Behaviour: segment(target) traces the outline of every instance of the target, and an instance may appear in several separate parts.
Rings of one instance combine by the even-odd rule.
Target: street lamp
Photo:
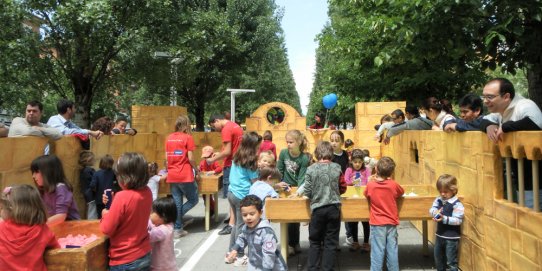
[[[170,88],[170,105],[172,106],[176,106],[177,104],[177,92],[175,87],[175,83],[177,80],[177,65],[181,63],[182,62],[182,58],[177,57],[173,57],[172,55],[167,52],[156,51],[153,55],[154,58],[166,58],[170,59],[171,68],[170,72],[173,78],[173,82]]]
[[[227,89],[228,92],[231,92],[231,107],[230,111],[231,117],[231,121],[235,122],[235,95],[238,93],[252,93],[256,91],[253,89]]]

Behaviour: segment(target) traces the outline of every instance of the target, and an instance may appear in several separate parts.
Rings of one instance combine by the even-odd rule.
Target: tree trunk
[[[542,63],[538,63],[530,65],[527,71],[528,86],[529,98],[535,102],[542,111]]]
[[[74,96],[75,100],[74,100],[76,111],[76,115],[74,121],[77,124],[82,128],[90,129],[91,127],[90,113],[92,104],[93,88],[89,81],[87,83],[87,78],[83,78],[82,82],[74,82]]]
[[[204,117],[205,111],[205,95],[198,95],[196,98],[196,106],[193,111],[196,119],[196,131],[204,131],[205,123]]]

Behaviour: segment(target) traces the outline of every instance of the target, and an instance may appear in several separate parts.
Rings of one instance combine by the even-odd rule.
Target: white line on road
[[[180,271],[191,271],[202,257],[205,253],[217,239],[219,235],[218,236],[219,229],[218,229],[214,231],[213,232],[207,239],[193,254],[189,259],[179,270]]]

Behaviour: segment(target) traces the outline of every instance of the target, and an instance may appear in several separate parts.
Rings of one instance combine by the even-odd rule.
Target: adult
[[[73,102],[65,99],[61,99],[57,104],[57,110],[58,114],[50,117],[47,124],[54,128],[59,129],[62,135],[78,135],[91,136],[97,139],[99,139],[104,135],[103,131],[83,129],[81,128],[71,121],[75,114],[75,106]]]
[[[329,129],[334,130],[335,128],[335,126],[329,122],[326,124],[325,114],[322,112],[317,112],[314,117],[314,121],[316,121],[311,125],[309,127],[310,130],[319,130],[328,128]]]
[[[482,113],[483,113],[482,100],[479,96],[473,93],[470,93],[463,96],[459,102],[460,112],[460,119],[456,119],[456,121],[445,125],[444,132],[451,132],[456,131],[460,132],[469,131],[479,131],[481,122],[483,118]]]
[[[51,139],[56,140],[60,139],[62,135],[59,130],[48,125],[40,122],[42,116],[43,110],[43,105],[38,101],[31,101],[27,103],[25,114],[25,118],[19,117],[14,118],[10,127],[8,135],[10,137],[30,136],[47,137]]]
[[[488,138],[495,143],[502,139],[504,133],[513,131],[542,130],[542,113],[539,107],[531,100],[523,97],[515,92],[514,86],[508,79],[502,78],[495,78],[486,83],[483,89],[483,94],[481,97],[490,114],[486,115],[481,122],[481,130],[487,133]]]
[[[137,134],[137,130],[132,128],[127,128],[127,126],[128,122],[126,118],[122,117],[119,117],[115,122],[115,126],[113,127],[112,132],[114,134],[123,134],[132,135],[132,136]]]
[[[428,106],[423,106],[424,111],[428,118],[433,121],[433,125],[432,130],[443,130],[446,124],[451,123],[457,121],[454,112],[453,112],[451,103],[447,99],[442,99],[435,102],[429,102],[423,103]]]
[[[112,129],[114,128],[115,124],[111,119],[110,117],[105,116],[97,119],[92,125],[92,126],[91,130],[96,131],[102,131],[104,135],[111,135],[112,133]]]
[[[412,117],[407,121],[400,124],[395,125],[390,128],[386,134],[386,138],[382,141],[386,144],[389,144],[391,137],[397,135],[401,133],[405,130],[432,130],[433,122],[425,117],[420,115],[416,107],[407,107],[406,109],[407,113]],[[425,100],[426,104],[432,102],[428,100]]]
[[[210,164],[223,159],[223,198],[227,198],[229,182],[230,172],[231,169],[233,156],[240,145],[243,134],[243,129],[238,124],[227,119],[222,115],[216,114],[218,115],[212,115],[209,120],[209,125],[214,128],[215,131],[221,132],[222,143],[223,143],[221,152],[216,155],[206,159],[207,163]],[[222,235],[230,234],[234,223],[234,216],[230,207],[230,218],[227,225],[218,233]]]

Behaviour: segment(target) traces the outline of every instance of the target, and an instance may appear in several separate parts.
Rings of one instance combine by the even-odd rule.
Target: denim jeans
[[[222,189],[223,197],[224,199],[228,198],[229,179],[230,176],[231,166],[229,166],[223,168],[223,177],[222,175],[223,185]]]
[[[244,224],[244,222],[241,213],[240,207],[240,203],[241,199],[237,198],[232,192],[228,192],[228,199],[230,206],[233,210],[235,224],[232,228],[232,231],[230,235],[229,251],[231,251],[239,235]],[[238,251],[237,257],[241,257],[244,256],[244,250],[240,250],[242,251]]]
[[[340,204],[332,204],[319,207],[312,211],[311,220],[309,227],[309,237],[310,245],[308,257],[308,270],[332,270],[334,269],[336,248],[338,248],[340,227]],[[321,269],[319,267],[320,257],[323,242],[323,252],[321,260]]]
[[[371,225],[370,228],[371,256],[371,262],[370,271],[381,271],[383,267],[384,259],[386,260],[387,271],[399,271],[398,252],[398,241],[397,225],[383,225],[381,226]]]
[[[442,271],[450,270],[451,271],[458,271],[458,261],[457,256],[459,239],[448,239],[442,238],[437,236],[434,246],[434,255],[436,267],[437,270]]]
[[[114,266],[110,266],[110,271],[145,271],[150,270],[151,262],[151,258],[150,253],[147,253],[146,255],[130,263],[123,264]]]
[[[183,224],[182,217],[199,202],[197,182],[193,182],[181,183],[170,183],[170,191],[174,199],[177,209],[177,219],[174,226],[175,230],[183,229]],[[187,202],[183,203],[183,196],[187,197]]]

